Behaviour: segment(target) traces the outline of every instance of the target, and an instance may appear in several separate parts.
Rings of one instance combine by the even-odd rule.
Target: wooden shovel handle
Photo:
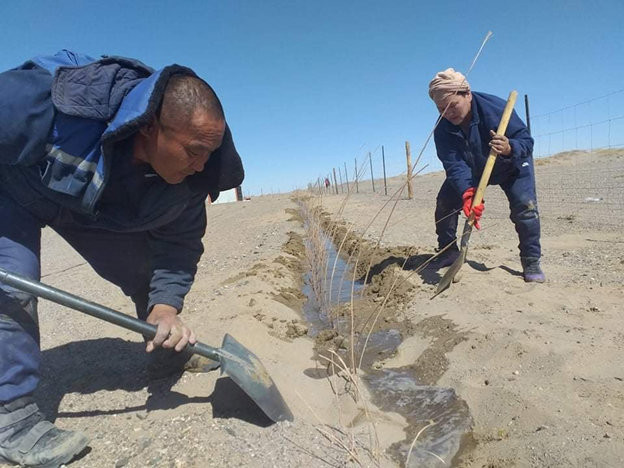
[[[494,151],[490,151],[487,161],[478,186],[475,196],[474,196],[472,205],[475,206],[481,204],[485,190],[488,184],[494,165],[497,155]],[[506,131],[517,97],[517,93],[514,89],[510,93],[500,121],[496,134],[499,135],[503,135]],[[472,221],[471,226],[474,222],[474,215],[471,215],[470,220]]]

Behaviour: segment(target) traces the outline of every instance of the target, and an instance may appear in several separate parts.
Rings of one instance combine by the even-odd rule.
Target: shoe
[[[26,396],[0,405],[0,460],[29,467],[56,468],[70,461],[87,447],[89,440],[87,436],[79,432],[62,430],[46,420],[32,397]]]
[[[185,371],[197,373],[205,373],[220,367],[220,363],[199,355],[194,355],[188,351],[177,352],[173,350],[162,348],[157,348],[149,354],[147,368],[149,380],[157,380],[177,375],[181,375]]]
[[[434,269],[439,269],[444,268],[450,266],[459,258],[460,252],[457,246],[453,246],[442,252],[434,258],[429,262],[428,267]],[[439,252],[443,249],[436,249],[436,252]]]
[[[527,257],[521,257],[521,261],[523,269],[523,276],[525,282],[534,282],[541,283],[545,282],[545,275],[540,267],[540,263],[539,258]]]
[[[218,369],[220,366],[220,362],[212,360],[203,356],[198,355],[194,355],[184,364],[184,371],[195,373],[205,373],[214,370]]]

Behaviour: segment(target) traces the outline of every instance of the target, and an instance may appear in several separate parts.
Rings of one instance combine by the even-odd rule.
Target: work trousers
[[[510,211],[510,218],[514,225],[519,238],[520,257],[540,258],[541,254],[540,237],[540,221],[537,202],[533,164],[532,160],[526,160],[518,172],[511,175],[500,184],[508,199]],[[435,213],[436,231],[438,239],[438,247],[443,248],[448,245],[456,242],[459,211],[463,206],[462,194],[458,193],[447,178],[443,183],[437,196]]]
[[[34,197],[26,203],[20,199],[21,205],[0,188],[0,267],[34,280],[40,280],[40,263],[41,231],[44,226],[49,226],[61,236],[89,263],[100,276],[120,287],[135,303],[138,317],[144,320],[147,315],[147,305],[149,290],[150,272],[146,232],[126,232],[122,233],[88,228],[77,223],[65,209],[41,197]],[[21,292],[0,282],[0,403],[10,401],[33,392],[38,385],[40,362],[39,333],[36,298],[29,294]],[[66,320],[72,320],[69,313]]]

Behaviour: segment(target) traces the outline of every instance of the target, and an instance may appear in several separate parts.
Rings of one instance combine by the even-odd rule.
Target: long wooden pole
[[[473,199],[472,206],[480,205],[483,199],[483,195],[488,184],[496,159],[497,155],[494,151],[490,151],[476,192]],[[506,131],[517,97],[517,92],[515,91],[510,92],[510,93],[499,124],[496,134],[499,135],[504,135]],[[474,224],[474,213],[473,212],[468,220],[471,226]]]

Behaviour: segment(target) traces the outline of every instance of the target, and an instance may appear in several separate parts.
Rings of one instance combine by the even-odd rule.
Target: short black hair
[[[158,113],[160,118],[164,118],[166,122],[176,124],[186,124],[196,110],[200,110],[204,111],[218,120],[225,120],[224,112],[221,104],[214,90],[204,81],[197,77],[188,75],[176,74],[171,77],[168,81],[164,93],[161,105]]]

